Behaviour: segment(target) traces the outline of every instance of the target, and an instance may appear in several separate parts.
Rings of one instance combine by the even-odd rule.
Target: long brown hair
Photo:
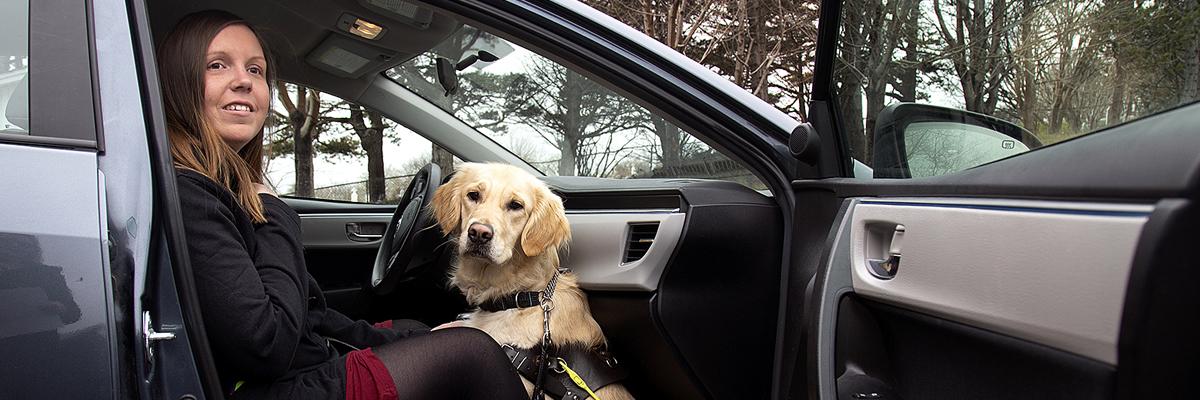
[[[254,33],[267,59],[265,73],[268,91],[274,79],[274,66],[266,42],[253,26],[236,16],[224,11],[211,10],[194,13],[184,17],[168,35],[158,48],[158,70],[164,98],[167,126],[173,160],[176,168],[191,169],[208,177],[233,193],[238,203],[255,223],[267,222],[254,183],[263,183],[262,159],[263,143],[263,129],[237,152],[231,148],[209,124],[203,114],[206,54],[211,41],[225,28],[232,25],[246,26]]]

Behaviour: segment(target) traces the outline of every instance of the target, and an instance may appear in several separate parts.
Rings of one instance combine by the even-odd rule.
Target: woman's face
[[[269,105],[269,87],[266,78],[266,60],[261,47],[254,33],[244,25],[232,25],[222,29],[209,45],[206,56],[204,80],[205,84],[203,112],[206,122],[237,152],[258,134],[265,122]]]

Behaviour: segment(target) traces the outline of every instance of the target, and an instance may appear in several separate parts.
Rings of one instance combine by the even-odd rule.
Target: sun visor
[[[340,77],[349,78],[358,78],[366,74],[379,71],[387,67],[391,62],[397,58],[398,53],[363,43],[357,40],[338,34],[331,34],[306,56],[306,62],[324,71]]]

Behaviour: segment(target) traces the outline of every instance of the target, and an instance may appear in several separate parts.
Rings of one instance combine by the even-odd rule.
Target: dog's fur
[[[451,283],[462,291],[470,304],[475,305],[518,291],[540,291],[545,288],[559,265],[558,249],[570,239],[570,229],[561,200],[539,180],[524,171],[509,165],[467,163],[458,168],[456,174],[436,191],[431,206],[433,214],[441,228],[457,246],[457,258],[452,269]],[[559,345],[576,344],[590,347],[605,344],[605,339],[598,324],[591,315],[586,297],[577,284],[575,274],[567,273],[559,277],[553,297],[550,326],[554,342]],[[476,310],[465,321],[465,325],[483,330],[499,343],[527,349],[539,344],[543,334],[543,314],[539,306],[495,312]],[[475,223],[490,225],[494,236],[485,246],[471,244],[467,230]],[[620,383],[604,386],[596,394],[604,400],[616,400],[633,398]],[[527,391],[532,391],[532,384],[523,378]]]

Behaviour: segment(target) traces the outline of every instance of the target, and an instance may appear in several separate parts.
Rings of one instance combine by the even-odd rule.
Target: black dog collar
[[[544,299],[550,299],[554,292],[559,275],[570,272],[569,268],[559,267],[543,291],[524,291],[507,294],[495,299],[479,304],[479,309],[490,312],[495,312],[517,308],[525,308],[538,306],[542,304]]]
[[[479,305],[480,309],[490,312],[495,312],[517,308],[522,308],[535,307],[541,305],[541,291],[525,291],[518,292],[488,301]]]

